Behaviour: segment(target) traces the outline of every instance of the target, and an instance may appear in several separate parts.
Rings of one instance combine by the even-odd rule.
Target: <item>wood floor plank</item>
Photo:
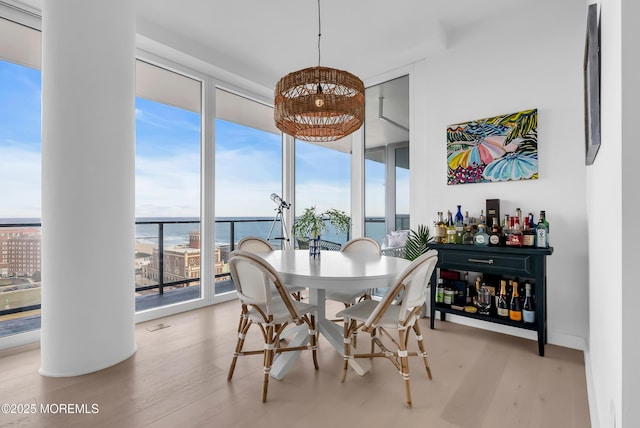
[[[374,359],[371,373],[360,377],[350,369],[345,383],[340,382],[343,358],[322,338],[319,345],[319,370],[314,370],[310,353],[303,353],[283,380],[270,380],[267,403],[261,403],[262,357],[240,357],[232,382],[227,382],[227,373],[235,344],[239,307],[236,301],[217,305],[136,325],[137,353],[126,361],[95,373],[69,378],[49,378],[39,375],[40,351],[37,345],[0,353],[1,402],[46,405],[62,403],[99,405],[99,413],[17,414],[0,414],[0,426],[25,427],[152,427],[288,427],[365,426],[374,428],[407,424],[443,428],[564,427],[586,428],[590,427],[583,354],[579,351],[548,345],[545,358],[537,356],[537,342],[456,324],[437,322],[435,331],[428,328],[429,319],[420,320],[434,379],[429,381],[420,359],[410,359],[411,384],[413,409],[404,405],[404,384],[397,370],[386,359]],[[247,338],[248,345],[262,348],[260,333]],[[366,343],[368,337],[364,334],[359,337],[359,343]],[[169,327],[153,329],[163,322]]]

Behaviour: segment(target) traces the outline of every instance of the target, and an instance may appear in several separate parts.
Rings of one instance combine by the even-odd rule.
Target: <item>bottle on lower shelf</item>
[[[511,282],[512,288],[512,294],[509,311],[509,318],[514,321],[522,321],[522,311],[519,297],[518,288],[518,284],[515,280]]]
[[[535,308],[533,298],[531,292],[531,285],[528,281],[525,284],[525,299],[523,304],[522,311],[523,321],[526,323],[535,323]]]
[[[509,306],[507,302],[506,280],[500,280],[500,293],[498,298],[497,315],[502,318],[509,318]]]

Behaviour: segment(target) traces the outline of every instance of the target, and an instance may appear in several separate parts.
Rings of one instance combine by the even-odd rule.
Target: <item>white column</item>
[[[127,359],[135,352],[134,255],[134,171],[135,87],[134,78],[135,42],[135,2],[128,0],[92,1],[78,0],[43,0],[42,127],[42,286],[41,374],[48,376],[73,376],[100,370]]]

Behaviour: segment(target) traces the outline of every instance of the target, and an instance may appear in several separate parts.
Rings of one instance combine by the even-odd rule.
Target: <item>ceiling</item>
[[[218,78],[232,76],[235,82],[242,81],[241,86],[266,99],[270,98],[276,82],[287,73],[318,64],[318,1],[314,0],[136,0],[138,47],[192,67],[210,66]],[[379,75],[445,51],[467,27],[481,24],[484,20],[539,0],[321,0],[321,65],[347,70],[363,79],[366,85],[380,82]],[[397,82],[386,85],[376,85],[367,90],[367,133],[368,147],[408,140],[408,133],[398,126],[379,119],[379,98],[383,95],[383,115],[408,127],[409,84]],[[41,10],[43,0],[8,0]],[[343,150],[349,150],[349,143]]]
[[[138,34],[199,58],[267,88],[273,88],[278,79],[292,71],[318,64],[318,4],[316,0],[136,0]],[[479,23],[492,16],[540,0],[321,0],[321,65],[348,70],[365,80],[392,69],[409,64],[445,49],[453,33],[467,26]],[[12,0],[41,9],[43,0]]]

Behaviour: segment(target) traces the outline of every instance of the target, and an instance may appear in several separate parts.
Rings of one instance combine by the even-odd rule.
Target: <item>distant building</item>
[[[189,244],[176,246],[171,248],[165,248],[163,255],[163,283],[175,282],[200,277],[200,235],[199,231],[191,231],[189,239]],[[141,266],[144,277],[159,282],[160,262],[159,249],[154,246],[150,262]],[[215,274],[228,272],[228,266],[222,262],[221,257],[220,249],[216,247],[215,254]]]
[[[41,272],[41,237],[40,230],[36,228],[0,228],[0,277],[15,276],[30,276],[37,272]]]

